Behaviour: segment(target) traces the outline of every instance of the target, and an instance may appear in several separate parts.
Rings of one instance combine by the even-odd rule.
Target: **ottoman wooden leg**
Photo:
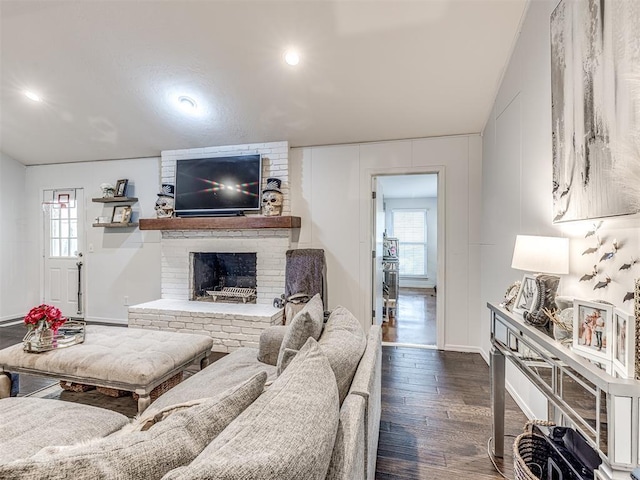
[[[205,368],[209,365],[209,356],[207,355],[201,360],[200,365],[201,370]]]
[[[11,379],[9,375],[2,372],[0,372],[0,398],[5,398],[10,397],[11,389]]]
[[[149,406],[151,402],[150,393],[145,393],[147,394],[139,394],[138,403],[138,414],[140,414],[146,410]]]

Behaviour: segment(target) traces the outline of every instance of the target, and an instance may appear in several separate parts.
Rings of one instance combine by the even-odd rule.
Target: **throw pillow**
[[[272,325],[261,332],[259,343],[258,361],[271,365],[276,366],[281,345],[288,328],[287,326],[281,325]]]
[[[233,422],[188,466],[168,473],[163,480],[194,480],[217,479],[234,480],[247,479],[270,480],[324,480],[328,470],[338,427],[339,410],[337,389],[334,375],[328,362],[314,339],[309,338],[282,375],[275,380],[271,387]]]
[[[319,294],[316,294],[293,319],[287,327],[280,349],[278,357],[278,375],[284,369],[280,366],[285,349],[298,350],[306,343],[307,339],[311,337],[317,341],[322,332],[324,317],[324,313],[322,300]]]
[[[366,347],[367,341],[364,330],[359,322],[350,311],[339,305],[331,313],[318,344],[329,361],[335,375],[340,396],[340,405],[348,393],[352,380]]]
[[[146,431],[106,437],[87,444],[82,444],[66,447],[46,447],[30,458],[0,465],[0,479],[10,479],[19,478],[24,480],[37,479],[60,480],[69,478],[87,480],[98,478],[115,478],[125,480],[158,479],[171,470],[189,463],[222,431],[262,393],[266,377],[264,372],[256,375],[243,384],[201,404],[178,412]]]

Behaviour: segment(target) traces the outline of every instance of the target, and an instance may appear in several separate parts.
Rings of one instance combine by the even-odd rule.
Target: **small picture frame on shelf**
[[[117,181],[115,189],[115,197],[124,197],[126,192],[126,190],[128,183],[128,179],[121,179]]]
[[[614,307],[611,305],[583,300],[575,299],[574,304],[573,335],[573,349],[580,354],[585,354],[590,357],[611,361],[612,357],[611,341],[613,332]]]
[[[535,279],[535,275],[529,274],[525,274],[523,278],[512,308],[512,312],[522,315],[525,311],[529,311],[532,306],[537,293],[537,288]]]
[[[132,210],[130,206],[114,206],[113,211],[111,222],[114,223],[129,223],[131,219]]]
[[[612,355],[613,363],[617,370],[621,372],[625,378],[634,378],[635,374],[635,316],[615,307],[613,314]]]

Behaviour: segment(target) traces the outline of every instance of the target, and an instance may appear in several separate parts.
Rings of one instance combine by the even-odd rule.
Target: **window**
[[[67,196],[49,204],[49,238],[50,244],[49,257],[74,257],[78,249],[78,218],[77,220],[78,211],[75,199],[69,199],[67,194]]]
[[[427,250],[426,209],[399,209],[392,212],[393,220],[393,235],[399,239],[399,272],[401,276],[426,276],[427,272],[426,254]]]

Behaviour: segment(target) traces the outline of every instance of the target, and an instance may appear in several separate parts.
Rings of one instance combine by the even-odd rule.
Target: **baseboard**
[[[451,351],[467,353],[477,353],[482,355],[482,350],[480,347],[463,345],[446,344],[444,350],[447,351]]]
[[[21,321],[24,317],[24,313],[20,314],[7,315],[0,317],[0,324],[7,322]]]
[[[525,401],[519,396],[517,392],[507,380],[505,380],[505,388],[522,411],[528,419],[534,419],[535,417],[532,411]]]
[[[128,320],[108,318],[104,317],[85,317],[84,321],[91,323],[111,324],[118,325],[128,325]]]
[[[383,341],[382,346],[402,347],[415,348],[431,350],[437,350],[437,347],[434,345],[414,344],[410,343],[406,343],[388,342]]]

